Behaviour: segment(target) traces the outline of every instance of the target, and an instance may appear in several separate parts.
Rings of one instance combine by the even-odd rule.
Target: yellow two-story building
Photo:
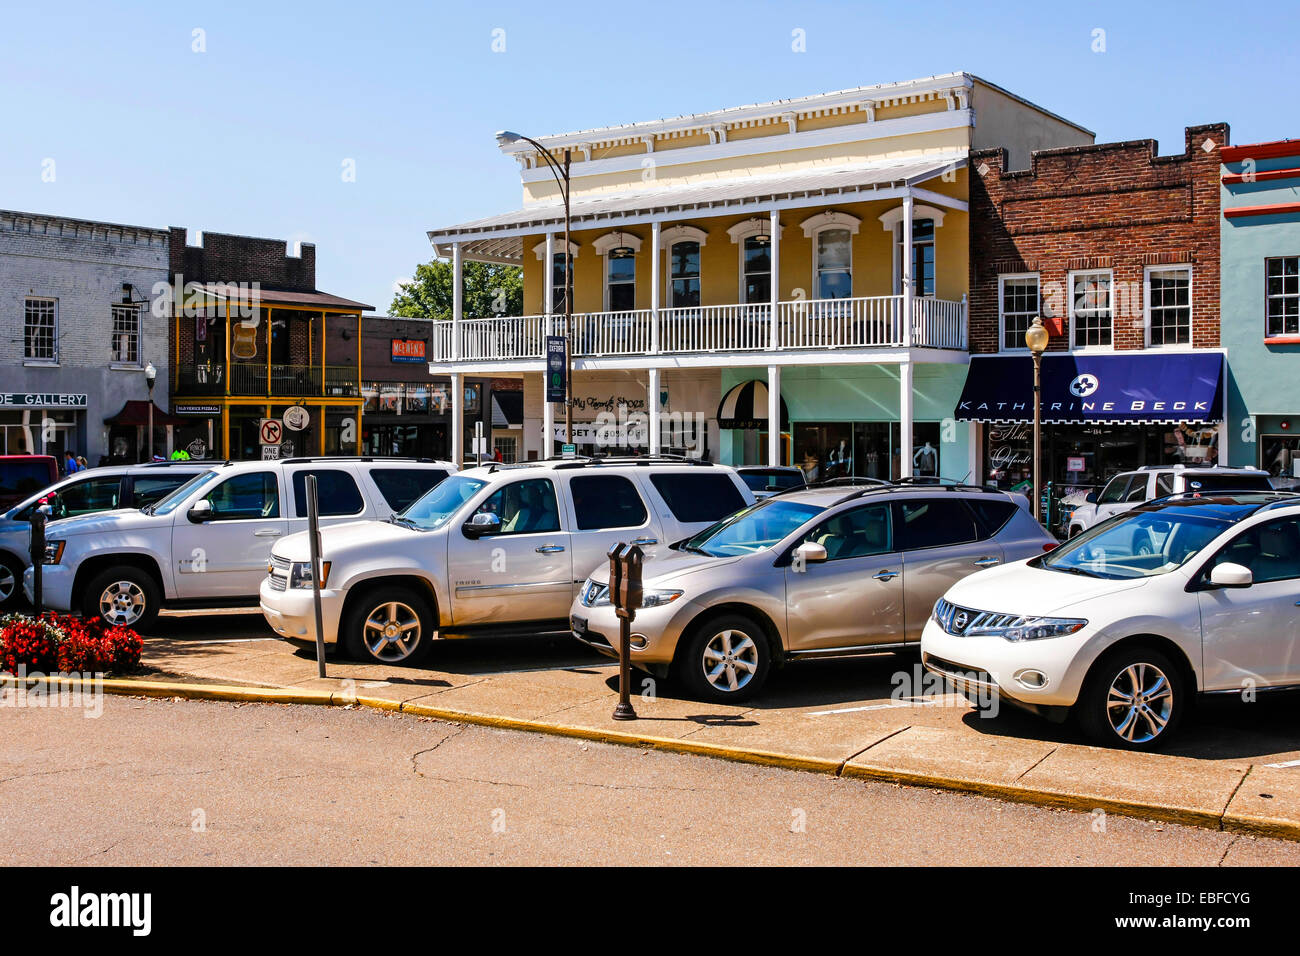
[[[519,163],[524,198],[521,209],[428,233],[438,255],[451,259],[458,278],[467,259],[523,266],[525,316],[465,318],[458,297],[452,321],[436,324],[430,358],[431,373],[522,378],[525,396],[524,458],[547,457],[571,441],[579,453],[676,452],[737,464],[796,464],[812,479],[852,475],[887,478],[925,474],[961,479],[972,472],[975,447],[967,424],[951,421],[968,362],[966,294],[969,286],[968,155],[973,148],[1006,147],[1012,165],[1027,166],[1030,150],[1093,142],[1091,132],[975,76],[954,74],[533,139],[501,133],[498,148]],[[571,356],[572,431],[565,427],[565,405],[544,400],[547,337],[564,337]],[[463,454],[465,436],[453,436],[453,449]]]

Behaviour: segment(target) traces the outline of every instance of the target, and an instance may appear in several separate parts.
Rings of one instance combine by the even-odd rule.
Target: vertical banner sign
[[[566,352],[566,341],[564,337],[556,336],[546,336],[546,401],[550,403],[563,404],[566,400],[566,377],[567,373]]]

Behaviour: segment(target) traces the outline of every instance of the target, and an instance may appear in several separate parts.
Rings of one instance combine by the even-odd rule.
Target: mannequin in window
[[[927,440],[922,447],[915,452],[913,459],[913,469],[915,474],[922,476],[937,476],[937,451]]]
[[[846,440],[841,439],[837,448],[833,448],[828,454],[826,474],[827,478],[841,477],[848,474],[849,459]]]

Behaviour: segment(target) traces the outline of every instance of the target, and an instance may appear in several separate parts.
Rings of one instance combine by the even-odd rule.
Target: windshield
[[[216,471],[208,471],[199,473],[151,506],[143,509],[144,513],[151,514],[165,515],[171,513],[197,489],[211,484],[220,474]]]
[[[1042,568],[1109,579],[1146,577],[1164,574],[1184,564],[1230,526],[1230,522],[1201,515],[1178,514],[1176,508],[1155,512],[1125,512],[1100,524],[1062,545],[1036,562]]]
[[[796,503],[776,498],[769,499],[729,517],[702,531],[685,543],[683,549],[717,557],[747,554],[771,548],[824,509],[813,505]]]
[[[401,512],[394,516],[394,521],[426,530],[434,530],[443,524],[487,483],[482,480],[456,475],[441,482]]]
[[[805,483],[803,477],[798,472],[776,471],[761,472],[745,471],[739,473],[742,479],[751,491],[759,492],[771,490],[782,490],[794,487],[802,487]]]

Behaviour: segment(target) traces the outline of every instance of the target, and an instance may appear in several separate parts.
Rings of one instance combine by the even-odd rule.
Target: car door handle
[[[633,539],[631,543],[640,546],[644,546],[655,545],[659,543],[659,539],[652,537],[640,537],[642,538]]]
[[[882,581],[889,581],[898,575],[898,572],[888,569],[882,569],[872,576],[874,579]]]
[[[549,554],[562,552],[565,550],[564,546],[556,545],[546,545],[535,548],[536,553],[543,554]]]
[[[977,559],[974,563],[976,566],[981,568],[993,566],[1000,564],[1000,559],[992,556],[987,556]]]
[[[254,536],[263,537],[270,537],[281,536],[282,532],[275,529],[259,529],[254,532]]]

